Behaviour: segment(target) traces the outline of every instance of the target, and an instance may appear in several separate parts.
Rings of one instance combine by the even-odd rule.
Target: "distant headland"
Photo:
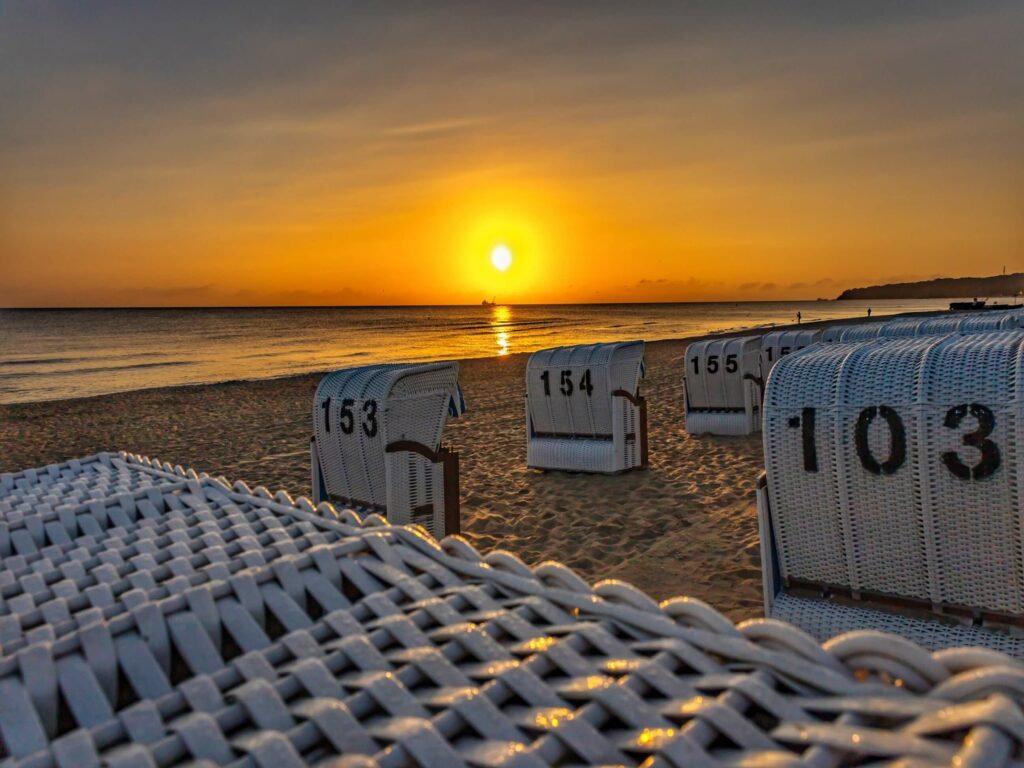
[[[973,297],[1009,297],[1016,296],[1024,290],[1024,272],[987,277],[941,278],[926,281],[886,284],[845,290],[838,296],[839,300],[895,299],[931,299]]]

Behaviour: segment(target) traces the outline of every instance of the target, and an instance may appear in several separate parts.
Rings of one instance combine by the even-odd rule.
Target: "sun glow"
[[[492,249],[490,258],[493,266],[498,270],[504,272],[510,268],[512,261],[512,253],[508,246],[502,244],[498,244]]]

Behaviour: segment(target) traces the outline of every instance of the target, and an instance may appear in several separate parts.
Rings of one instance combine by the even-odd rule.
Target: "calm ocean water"
[[[145,388],[276,377],[371,363],[483,357],[530,351],[556,345],[639,338],[650,341],[793,322],[799,309],[805,321],[865,315],[870,304],[875,315],[946,308],[949,300],[926,301],[690,303],[686,304],[544,305],[481,307],[293,308],[135,310],[0,310],[0,403],[61,399]]]

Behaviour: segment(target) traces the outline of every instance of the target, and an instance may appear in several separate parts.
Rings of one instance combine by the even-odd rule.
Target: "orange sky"
[[[826,8],[817,3],[705,5],[585,3],[322,6],[57,3],[0,5],[0,306],[473,303],[492,295],[505,302],[648,301],[832,297],[846,287],[885,281],[1024,270],[1024,102],[1022,98],[1024,6],[1016,3],[855,4]],[[497,242],[513,249],[513,268],[499,274],[487,259]]]

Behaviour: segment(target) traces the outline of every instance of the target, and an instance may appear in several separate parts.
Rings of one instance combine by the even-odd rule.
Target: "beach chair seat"
[[[766,381],[772,368],[782,357],[805,348],[820,341],[822,336],[822,331],[817,329],[786,329],[788,330],[773,331],[766,334],[761,338],[761,350],[760,354],[761,376]]]
[[[452,362],[406,365],[378,365],[340,370],[327,375],[317,387],[313,409],[314,434],[311,443],[312,485],[315,503],[326,500],[364,510],[380,512],[393,524],[420,524],[437,537],[460,532],[458,454],[441,443],[446,418],[460,416],[466,407],[458,382],[458,363]]]
[[[528,360],[526,378],[527,466],[538,469],[604,473],[615,473],[648,466],[646,402],[639,392],[639,384],[644,372],[644,343],[640,341],[625,342],[561,347],[535,352]]]
[[[1024,467],[1019,446],[1024,435],[1024,331],[882,339],[815,346],[778,362],[769,381],[764,406],[764,446],[766,473],[757,491],[766,614],[796,623],[821,640],[858,626],[900,631],[929,648],[977,642],[1024,658],[1024,507]]]
[[[763,377],[761,370],[761,336],[749,336],[705,340],[690,344],[685,355],[684,383],[685,425],[690,434],[745,435],[760,430],[760,408]]]

